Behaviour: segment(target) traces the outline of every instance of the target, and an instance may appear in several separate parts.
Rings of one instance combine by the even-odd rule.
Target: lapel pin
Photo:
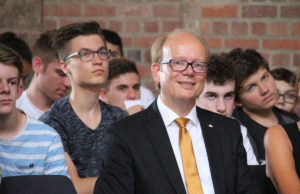
[[[211,124],[207,125],[211,128],[213,128],[213,125]]]

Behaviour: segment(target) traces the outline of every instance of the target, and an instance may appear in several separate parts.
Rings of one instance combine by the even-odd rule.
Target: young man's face
[[[12,113],[16,108],[15,103],[22,93],[23,90],[21,85],[19,83],[19,73],[17,68],[11,65],[5,65],[2,63],[0,63],[0,70],[1,68],[0,75],[0,116],[6,116]]]
[[[216,85],[212,82],[205,82],[204,88],[197,100],[197,105],[202,108],[229,117],[233,116],[232,115],[233,109],[235,108],[234,101],[235,93],[235,82],[233,81],[228,81],[221,85]]]
[[[53,101],[57,100],[65,96],[70,87],[70,82],[69,78],[65,75],[61,68],[61,66],[58,60],[54,60],[48,64],[47,68],[45,68],[45,66],[41,60],[41,68],[39,68],[39,70],[37,78],[37,82],[39,89],[46,98]]]
[[[279,97],[275,105],[278,108],[282,110],[284,110],[288,112],[292,112],[294,109],[296,105],[297,97],[297,92],[294,87],[293,87],[288,83],[282,80],[275,80],[276,86],[278,90],[279,96],[277,97]]]
[[[238,93],[241,104],[243,108],[247,111],[251,112],[255,112],[272,108],[275,104],[277,100],[277,90],[276,88],[274,79],[268,70],[263,67],[260,67],[256,72],[251,75],[245,80],[240,84],[241,88],[240,88]]]
[[[110,81],[110,83],[106,92],[106,94],[102,95],[101,96],[106,103],[119,107],[125,110],[125,106],[124,101],[129,100],[135,100],[140,98],[140,81],[139,77],[136,73],[132,72],[122,74],[117,77],[116,77]]]
[[[119,48],[118,45],[113,44],[109,42],[106,42],[107,46],[107,48],[111,50],[111,58],[109,59],[119,58],[121,57],[121,53]]]
[[[98,54],[94,53],[94,58],[91,60],[86,62],[81,60],[79,56],[77,55],[71,58],[66,62],[63,63],[63,71],[67,74],[71,81],[72,87],[80,86],[81,87],[100,87],[106,82],[108,75],[108,59],[101,59]],[[70,54],[80,51],[84,50],[97,51],[101,48],[105,49],[105,45],[101,37],[97,35],[85,35],[83,36],[79,36],[75,38],[70,41]]]

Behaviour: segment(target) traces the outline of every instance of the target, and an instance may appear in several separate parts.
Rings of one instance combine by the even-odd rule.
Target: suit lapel
[[[225,181],[224,166],[223,161],[224,161],[221,144],[221,138],[219,134],[218,130],[226,130],[224,129],[220,129],[219,127],[215,126],[217,121],[213,118],[213,114],[209,114],[210,112],[204,110],[199,108],[197,108],[197,113],[200,123],[205,144],[209,162],[211,174],[213,182],[215,193],[225,193]]]
[[[167,132],[160,114],[157,107],[157,103],[155,102],[148,108],[147,113],[147,121],[145,124],[146,131],[147,131],[152,141],[153,146],[164,169],[164,171],[167,175],[168,178],[176,193],[186,193],[180,173],[170,141]]]

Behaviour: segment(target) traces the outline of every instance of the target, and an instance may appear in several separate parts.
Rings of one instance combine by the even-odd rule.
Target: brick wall
[[[100,23],[102,27],[112,29],[120,33],[124,43],[126,56],[136,61],[143,79],[143,83],[154,90],[150,69],[150,46],[155,38],[160,34],[168,32],[178,27],[186,27],[193,28],[207,40],[213,52],[224,52],[236,47],[249,48],[255,48],[264,55],[272,67],[284,66],[293,70],[300,66],[300,0],[202,0],[95,0],[28,0],[24,1],[12,0],[8,1],[0,0],[0,32],[9,29],[13,30],[22,35],[31,45],[37,32],[56,28],[74,22],[94,20]],[[10,7],[10,12],[5,8]]]
[[[125,1],[121,0],[91,0],[87,1],[75,0],[45,0],[43,7],[44,20],[43,30],[58,28],[66,24],[77,21],[83,21],[94,20],[100,23],[101,27],[111,29],[117,31],[122,37],[124,45],[125,56],[131,58],[137,62],[140,73],[143,78],[142,82],[148,87],[154,90],[154,86],[150,70],[151,59],[150,56],[150,48],[152,43],[159,34],[171,31],[175,28],[179,27],[179,20],[180,0],[154,0],[150,1],[140,0],[129,0]]]
[[[193,26],[208,42],[213,52],[225,52],[237,47],[257,49],[269,62],[272,68],[282,66],[293,70],[299,67],[300,49],[300,0],[291,1],[285,0],[242,0],[220,1],[202,0],[197,2],[197,6],[194,6],[195,1],[184,0],[184,10],[183,25],[188,27]]]

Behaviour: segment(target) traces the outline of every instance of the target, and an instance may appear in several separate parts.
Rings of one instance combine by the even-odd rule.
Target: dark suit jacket
[[[99,177],[95,186],[94,194],[109,194],[113,193],[118,194],[132,193],[147,194],[170,194],[175,193],[182,194],[186,193],[168,135],[161,116],[158,109],[155,101],[148,109],[128,117],[116,123],[108,130],[108,134],[105,139],[106,149],[103,160],[100,167]],[[215,192],[217,194],[228,194],[241,193],[258,194],[260,192],[247,167],[246,160],[246,154],[242,144],[242,137],[240,131],[239,125],[236,121],[203,109],[197,108],[197,114],[200,122],[205,143]]]

